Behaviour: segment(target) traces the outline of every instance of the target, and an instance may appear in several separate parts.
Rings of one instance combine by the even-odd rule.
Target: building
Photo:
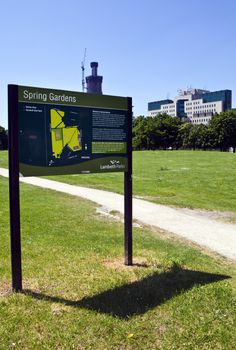
[[[87,93],[100,94],[102,94],[102,83],[103,77],[98,75],[97,76],[97,71],[98,63],[96,62],[91,62],[90,65],[92,69],[92,73],[91,75],[86,77],[87,91]]]
[[[178,96],[173,100],[169,99],[151,102],[148,103],[148,115],[153,116],[164,113],[169,115],[173,117],[178,117],[182,119],[190,122],[194,124],[207,124],[214,114],[219,113],[232,108],[232,90],[223,90],[212,92],[207,90],[197,89],[189,89],[185,91],[180,90]]]

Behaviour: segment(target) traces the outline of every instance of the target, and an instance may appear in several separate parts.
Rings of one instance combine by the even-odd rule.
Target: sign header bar
[[[84,93],[76,92],[74,91],[58,90],[43,88],[31,87],[23,86],[19,86],[19,102],[25,102],[34,103],[63,105],[76,106],[86,107],[107,108],[114,109],[127,110],[128,108],[127,97],[122,97],[107,95],[100,95]]]

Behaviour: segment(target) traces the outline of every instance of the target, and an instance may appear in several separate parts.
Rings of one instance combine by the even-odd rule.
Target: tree
[[[184,148],[184,149],[189,147],[189,142],[190,144],[189,137],[189,136],[191,129],[194,126],[191,124],[186,122],[180,125],[177,140],[178,146]]]
[[[236,111],[234,110],[230,110],[220,113],[219,115],[215,115],[211,120],[209,124],[209,126],[213,135],[214,135],[214,139],[216,147],[219,147],[222,151],[226,151],[229,147],[233,147],[234,153],[236,149]]]
[[[2,150],[6,150],[8,147],[8,137],[7,132],[4,127],[0,126],[0,149]]]
[[[165,114],[160,114],[153,117],[148,117],[140,116],[133,121],[133,145],[135,149],[166,149],[171,147],[176,149],[180,148],[203,149],[203,150],[210,149],[219,148],[226,151],[229,147],[233,147],[234,153],[236,149],[236,110],[230,110],[214,116],[213,117],[208,125],[200,124],[196,125],[182,122],[178,119]]]
[[[181,122],[178,118],[174,118],[168,115],[164,114],[160,114],[154,117],[148,117],[140,116],[135,119],[133,123],[133,147],[136,149],[166,149],[170,147],[174,148],[178,148],[178,141],[177,143],[179,129]]]
[[[211,139],[208,125],[200,124],[198,125],[193,125],[190,131],[189,136],[189,147],[195,149],[201,149],[205,150],[211,148],[211,144],[210,139]]]
[[[170,116],[165,114],[161,114],[155,117],[156,127],[156,131],[158,136],[158,141],[157,146],[160,146],[157,148],[161,148],[166,149],[171,147],[172,148],[178,148],[178,137],[179,129],[182,123],[179,118]]]
[[[147,149],[147,143],[146,126],[147,122],[145,117],[143,116],[139,116],[133,120],[133,148],[137,150]]]

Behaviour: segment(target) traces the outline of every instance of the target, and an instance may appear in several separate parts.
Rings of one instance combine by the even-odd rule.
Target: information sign
[[[128,98],[122,97],[103,95],[88,94],[70,91],[55,90],[42,88],[18,86],[19,138],[19,145],[20,173],[24,176],[36,176],[47,175],[120,171],[125,173],[128,169],[127,149],[128,133]]]
[[[124,239],[125,265],[132,265],[132,98],[89,94],[67,91],[12,85],[8,85],[8,116],[9,138],[9,183],[10,205],[10,227],[12,274],[12,287],[14,291],[22,291],[21,231],[20,226],[20,205],[19,172],[25,176],[34,176],[64,174],[119,171],[124,173]]]

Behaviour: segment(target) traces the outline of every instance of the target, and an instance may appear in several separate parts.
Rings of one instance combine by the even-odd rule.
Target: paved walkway
[[[146,224],[158,227],[178,235],[194,242],[231,259],[236,260],[236,225],[232,224],[222,223],[215,220],[186,213],[180,211],[169,207],[152,203],[139,199],[133,198],[133,218],[138,220]],[[26,178],[20,178],[20,181],[29,184],[81,197],[97,203],[111,210],[115,210],[124,213],[124,199],[122,195],[117,194],[110,192],[82,187],[36,177],[28,177]],[[0,176],[8,177],[8,170],[0,168]]]

